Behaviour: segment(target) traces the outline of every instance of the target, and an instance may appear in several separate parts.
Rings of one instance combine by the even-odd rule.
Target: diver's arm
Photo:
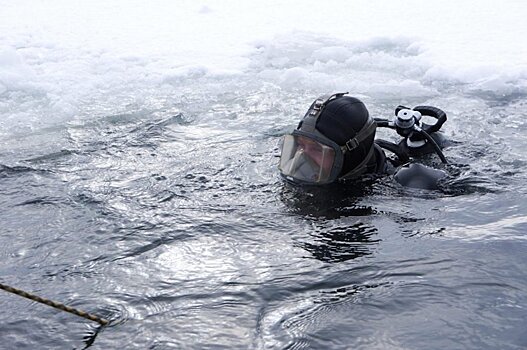
[[[438,189],[438,181],[446,177],[446,173],[443,171],[431,168],[419,163],[411,163],[396,170],[394,177],[397,182],[406,187],[418,188],[430,190]]]

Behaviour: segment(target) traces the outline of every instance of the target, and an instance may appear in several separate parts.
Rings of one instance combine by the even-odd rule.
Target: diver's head
[[[346,179],[354,179],[366,172],[367,166],[373,156],[373,147],[376,125],[362,102],[356,98],[340,94],[336,94],[326,99],[318,99],[314,101],[296,130],[291,134],[284,137],[281,158],[279,167],[282,175],[288,180],[296,183],[315,184],[320,185]]]
[[[317,122],[317,128],[320,132],[340,146],[346,146],[346,142],[357,137],[359,133],[363,130],[363,138],[357,143],[355,148],[349,149],[344,154],[344,163],[338,178],[343,177],[362,163],[368,156],[369,152],[373,150],[374,141],[376,130],[375,126],[364,103],[355,97],[347,96],[343,96],[332,101],[326,105]],[[363,128],[373,124],[373,126],[364,132]],[[353,178],[362,174],[358,174],[355,176],[347,176]]]

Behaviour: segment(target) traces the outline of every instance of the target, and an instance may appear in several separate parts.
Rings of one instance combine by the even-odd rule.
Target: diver
[[[372,118],[363,102],[344,93],[339,93],[326,98],[320,98],[314,101],[296,129],[290,134],[284,136],[279,167],[281,175],[289,182],[304,185],[322,185],[359,179],[367,175],[391,175],[403,186],[426,189],[437,189],[438,181],[446,176],[446,172],[414,162],[413,158],[435,152],[443,163],[448,163],[441,150],[447,142],[439,131],[446,119],[446,114],[438,108],[429,106],[419,106],[412,109],[399,105],[395,111],[396,118],[392,121],[386,119]],[[395,129],[403,138],[398,144],[375,138],[377,126]],[[436,124],[427,124],[422,121],[422,116],[429,116],[436,119]],[[390,151],[396,157],[387,157],[385,150]]]

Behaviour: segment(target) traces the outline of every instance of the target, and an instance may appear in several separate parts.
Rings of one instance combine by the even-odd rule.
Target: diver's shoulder
[[[420,163],[412,162],[398,168],[395,172],[394,179],[400,184],[406,187],[418,188],[432,190],[438,188],[438,181],[447,176],[446,173],[442,170],[431,168]]]

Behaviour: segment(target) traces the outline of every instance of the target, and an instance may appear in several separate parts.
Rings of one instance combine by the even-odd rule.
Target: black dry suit
[[[406,167],[395,169],[395,167],[407,162],[413,156],[432,152],[438,148],[437,141],[441,141],[436,133],[446,119],[445,113],[433,107],[418,107],[411,110],[401,106],[396,110],[396,115],[401,113],[400,123],[371,118],[365,106],[359,99],[341,94],[336,94],[327,99],[318,99],[313,103],[295,131],[290,135],[285,135],[279,169],[283,177],[289,181],[300,184],[321,185],[338,181],[353,180],[367,174],[395,174],[395,179],[404,185],[423,188],[434,188],[438,178],[443,177],[444,173],[438,170],[431,169],[419,164],[412,164]],[[376,126],[391,127],[405,137],[398,145],[384,140],[375,140]],[[430,126],[420,122],[421,114],[439,118],[441,122]],[[396,158],[388,161],[383,148],[395,154]],[[410,120],[407,114],[411,114],[414,119]],[[429,145],[433,142],[434,146]]]

